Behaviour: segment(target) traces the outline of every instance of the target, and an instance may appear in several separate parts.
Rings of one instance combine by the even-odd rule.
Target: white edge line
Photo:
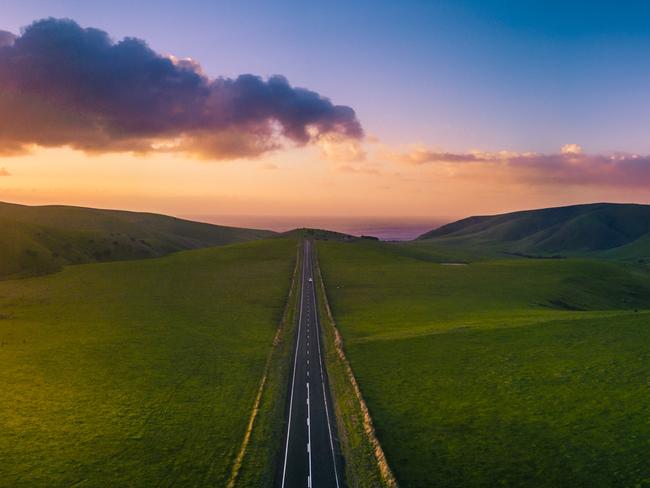
[[[292,407],[294,392],[296,372],[298,352],[300,341],[300,335],[302,319],[304,296],[304,288],[305,264],[306,252],[303,256],[301,283],[301,294],[300,305],[299,324],[296,343],[293,374],[291,391],[289,415],[288,420],[286,445],[285,448],[285,455],[282,482],[282,487],[285,486],[286,473],[288,458],[288,452],[290,435],[292,414]]]
[[[334,468],[336,484],[337,488],[339,488],[339,478],[336,463],[336,459],[332,434],[328,405],[325,388],[325,382],[323,374],[322,358],[321,354],[320,335],[320,322],[318,319],[317,303],[314,282],[312,282],[312,292],[315,311],[315,322],[317,326],[317,330],[316,332],[318,348],[321,377],[321,383],[323,390],[323,397],[325,406],[330,442],[332,457]],[[313,262],[310,262],[312,273],[313,275]]]

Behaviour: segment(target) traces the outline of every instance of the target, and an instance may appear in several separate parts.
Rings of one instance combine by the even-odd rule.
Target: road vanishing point
[[[343,460],[340,450],[333,408],[326,371],[323,361],[321,331],[314,275],[314,261],[311,241],[305,240],[303,246],[301,286],[297,329],[292,368],[290,377],[284,446],[275,486],[282,488],[342,488],[346,486],[343,474]]]

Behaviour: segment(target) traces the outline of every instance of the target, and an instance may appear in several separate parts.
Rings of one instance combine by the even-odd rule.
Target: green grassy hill
[[[360,238],[347,234],[323,229],[305,228],[297,228],[283,233],[282,236],[303,239],[327,240],[340,241],[348,241]]]
[[[350,360],[389,462],[402,487],[514,486],[519,487],[597,486],[645,486],[650,478],[650,439],[648,379],[650,374],[650,271],[635,264],[605,259],[484,259],[464,265],[444,265],[431,261],[430,256],[416,257],[410,248],[383,243],[319,241],[317,248],[329,299]],[[440,260],[453,261],[458,257],[439,255]]]
[[[59,270],[63,265],[105,261],[123,260],[163,256],[172,252],[248,241],[271,236],[273,232],[220,226],[189,221],[156,214],[62,206],[46,206],[34,207],[0,202],[0,278],[41,274]]]
[[[631,259],[650,258],[650,205],[597,203],[517,212],[499,215],[470,217],[441,227],[419,237],[418,242],[438,246],[462,248],[486,255],[496,255],[505,253],[529,256],[598,256]]]
[[[240,446],[288,294],[296,253],[295,239],[269,239],[260,241],[177,253],[163,258],[70,266],[55,274],[0,282],[0,382],[3,388],[0,397],[0,485],[9,487],[128,486],[225,486]],[[255,459],[259,469],[271,465],[272,444]]]

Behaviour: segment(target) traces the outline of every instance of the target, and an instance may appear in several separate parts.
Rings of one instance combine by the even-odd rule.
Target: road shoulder
[[[388,464],[382,448],[376,437],[371,418],[355,379],[353,372],[344,352],[342,339],[338,331],[328,302],[324,283],[319,264],[317,248],[315,246],[315,276],[322,330],[324,360],[325,360],[338,428],[340,445],[345,462],[346,477],[350,486],[361,488],[397,488],[397,483]]]
[[[254,406],[249,427],[246,433],[238,459],[234,465],[229,487],[246,488],[273,487],[275,472],[285,427],[284,421],[277,421],[285,418],[285,410],[288,386],[287,378],[289,373],[290,357],[293,351],[297,321],[296,313],[300,292],[302,272],[302,246],[299,240],[295,264],[285,308],[268,357],[264,376],[261,381],[259,399]]]

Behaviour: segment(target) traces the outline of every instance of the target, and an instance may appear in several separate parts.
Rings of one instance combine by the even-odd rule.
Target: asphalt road
[[[346,486],[344,482],[343,462],[338,443],[337,432],[327,377],[321,349],[321,333],[313,271],[314,267],[311,241],[305,241],[303,254],[301,292],[299,308],[299,320],[290,378],[286,428],[282,454],[275,485],[282,488],[306,487],[311,488],[342,488]]]

